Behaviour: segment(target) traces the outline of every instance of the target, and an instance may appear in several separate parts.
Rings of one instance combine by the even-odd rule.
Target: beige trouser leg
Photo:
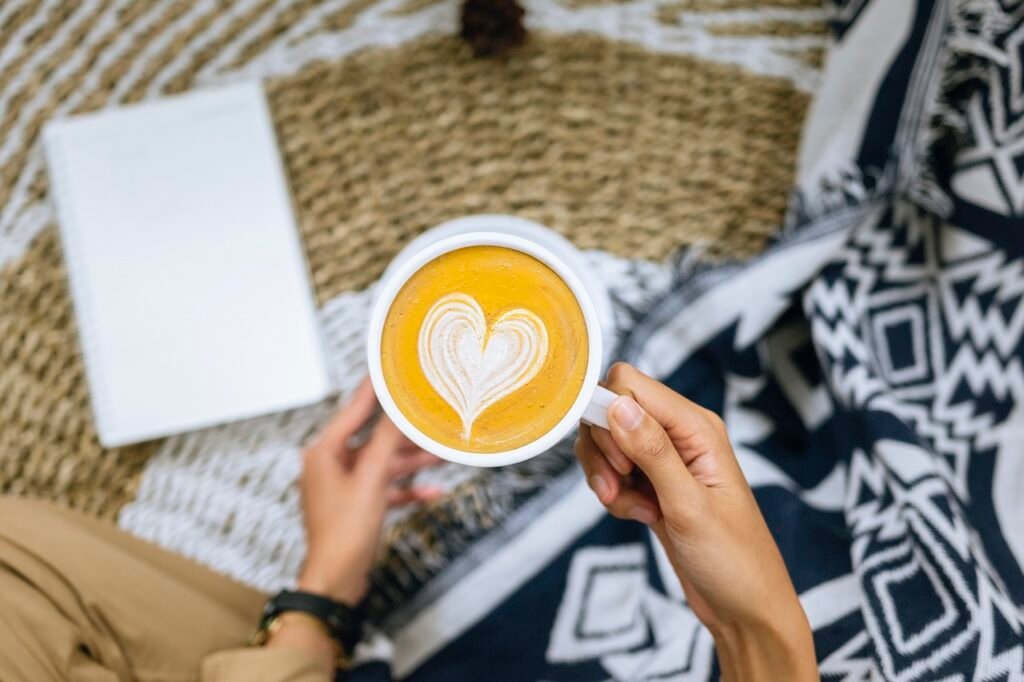
[[[43,682],[51,680],[114,681],[169,681],[188,680],[205,679],[234,679],[234,675],[210,673],[208,667],[231,668],[234,662],[202,662],[212,652],[240,646],[257,624],[264,595],[106,525],[44,503],[0,497],[0,680],[7,682]],[[304,661],[280,679],[306,679]]]

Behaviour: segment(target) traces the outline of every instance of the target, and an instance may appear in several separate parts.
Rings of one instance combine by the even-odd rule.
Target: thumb
[[[664,428],[631,397],[623,395],[615,399],[609,407],[609,423],[611,436],[623,453],[639,467],[651,482],[658,497],[659,504],[666,515],[685,512],[686,501],[698,492],[696,483]]]
[[[391,478],[391,472],[396,454],[402,442],[402,434],[387,416],[382,416],[374,427],[368,443],[358,452],[354,469],[356,480],[362,484],[361,492],[371,494],[375,491],[386,487]]]

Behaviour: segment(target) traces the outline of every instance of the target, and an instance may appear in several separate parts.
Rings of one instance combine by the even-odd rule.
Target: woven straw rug
[[[449,0],[181,1],[0,2],[0,489],[7,493],[47,498],[107,519],[259,585],[270,585],[293,568],[302,547],[295,512],[296,450],[333,408],[325,405],[126,448],[103,450],[96,441],[38,134],[46,119],[244,79],[265,80],[342,397],[360,377],[361,322],[369,286],[406,241],[435,223],[471,212],[508,212],[539,220],[568,236],[613,277],[658,272],[655,265],[683,245],[702,241],[713,256],[745,257],[758,251],[780,226],[794,168],[799,131],[819,71],[827,17],[818,0],[532,0],[526,3],[527,43],[497,58],[477,59],[457,36],[458,6]],[[466,487],[436,508],[456,514]],[[248,569],[252,552],[261,552],[264,574]],[[250,519],[252,507],[263,510],[264,519]]]

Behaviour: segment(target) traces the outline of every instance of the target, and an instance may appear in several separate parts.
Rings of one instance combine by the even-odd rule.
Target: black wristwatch
[[[295,591],[283,590],[266,602],[258,630],[249,641],[251,646],[261,646],[273,631],[275,622],[282,614],[289,612],[300,612],[312,617],[323,624],[326,633],[339,644],[341,651],[338,662],[338,667],[346,667],[355,648],[362,638],[364,614],[361,606],[352,607],[317,594]]]

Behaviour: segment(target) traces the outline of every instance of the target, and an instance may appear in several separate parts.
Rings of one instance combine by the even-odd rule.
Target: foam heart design
[[[462,438],[468,441],[474,421],[486,409],[525,385],[535,377],[543,365],[548,353],[548,334],[543,321],[535,314],[522,308],[507,311],[495,320],[489,329],[482,309],[473,297],[463,293],[452,293],[441,298],[429,310],[421,326],[418,343],[420,365],[431,386],[459,415],[463,427]]]

